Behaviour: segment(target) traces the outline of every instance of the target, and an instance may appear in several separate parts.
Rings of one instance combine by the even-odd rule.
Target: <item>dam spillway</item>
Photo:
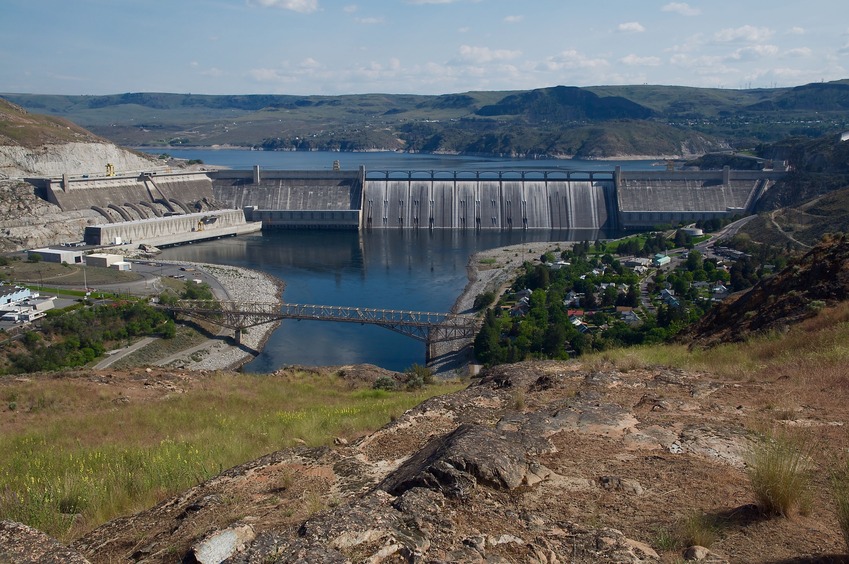
[[[487,173],[391,171],[320,171],[261,171],[255,166],[253,171],[217,171],[212,173],[214,199],[231,207],[244,209],[248,220],[262,221],[264,228],[387,229],[520,230],[524,229],[563,230],[583,229],[613,231],[619,228],[614,171],[585,173],[563,172],[509,172]]]
[[[545,177],[537,179],[524,178],[512,179],[458,178],[444,179],[433,176],[426,178],[415,178],[411,175],[405,179],[366,179],[363,206],[363,226],[368,229],[417,228],[440,229],[482,229],[491,230],[530,229],[563,230],[575,229],[616,230],[617,222],[614,182],[611,174],[607,180],[554,178]]]

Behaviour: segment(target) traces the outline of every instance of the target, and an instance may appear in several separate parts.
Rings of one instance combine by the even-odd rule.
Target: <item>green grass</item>
[[[351,384],[335,377],[301,373],[290,375],[213,375],[186,393],[169,395],[157,402],[116,402],[115,391],[103,391],[97,398],[83,397],[72,381],[61,382],[59,387],[39,388],[33,382],[3,386],[4,399],[12,397],[19,411],[33,416],[31,424],[11,426],[0,437],[0,519],[18,520],[66,541],[118,515],[136,512],[208,478],[225,469],[302,441],[310,445],[329,445],[336,436],[352,438],[379,427],[430,396],[459,389],[459,383],[443,384],[412,392],[389,392],[367,389],[351,389]]]

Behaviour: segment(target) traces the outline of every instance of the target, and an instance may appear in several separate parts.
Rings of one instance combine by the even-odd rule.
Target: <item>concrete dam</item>
[[[601,178],[572,179],[561,173],[475,175],[472,179],[455,173],[448,173],[449,177],[434,174],[426,178],[417,178],[410,172],[406,178],[393,178],[392,173],[385,173],[385,179],[366,179],[363,202],[363,226],[368,229],[413,228],[444,229],[530,229],[563,230],[576,229],[615,230],[617,226],[615,193],[612,173],[600,174]]]
[[[363,166],[356,170],[312,171],[266,171],[255,165],[254,169],[182,173],[146,172],[94,178],[82,177],[32,180],[45,191],[45,198],[66,210],[94,209],[104,221],[86,228],[85,241],[101,245],[130,241],[172,244],[268,229],[339,229],[356,230],[389,229],[594,231],[607,233],[752,213],[761,195],[784,173],[764,171],[623,171],[618,167],[610,171],[366,171]]]
[[[784,173],[763,171],[679,171],[671,170],[624,172],[618,167],[611,171],[507,171],[495,172],[409,171],[367,171],[362,167],[357,171],[262,171],[255,166],[253,171],[217,171],[210,174],[215,201],[244,210],[249,220],[262,222],[264,228],[358,229],[595,230],[614,232],[623,229],[642,228],[751,213],[759,197]]]

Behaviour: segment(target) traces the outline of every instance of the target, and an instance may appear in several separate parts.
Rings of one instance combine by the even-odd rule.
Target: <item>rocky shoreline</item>
[[[236,370],[253,359],[263,349],[271,334],[280,325],[279,320],[254,326],[242,333],[241,346],[234,345],[230,339],[211,339],[203,346],[185,351],[176,357],[169,359],[168,364],[175,364],[189,370]],[[282,303],[282,293],[285,287],[284,282],[265,273],[240,267],[202,263],[179,262],[179,264],[191,265],[199,271],[216,280],[225,294],[218,298],[247,303],[272,303],[278,306]]]

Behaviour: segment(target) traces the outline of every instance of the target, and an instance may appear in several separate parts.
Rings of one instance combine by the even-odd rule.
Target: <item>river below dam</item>
[[[440,312],[448,312],[466,284],[468,257],[481,250],[527,242],[593,240],[617,235],[589,230],[558,231],[522,230],[487,232],[455,230],[396,230],[362,231],[265,231],[260,234],[223,239],[166,249],[162,259],[224,264],[255,269],[269,274],[285,282],[284,302]],[[261,354],[243,368],[246,372],[265,373],[289,365],[333,365],[370,363],[392,370],[404,370],[414,363],[425,363],[425,344],[377,326],[346,323],[285,320],[269,339]],[[492,160],[387,153],[272,153],[248,151],[169,151],[172,155],[189,159],[200,158],[207,164],[249,169],[254,163],[270,169],[311,170],[330,168],[334,160],[342,160],[344,168],[355,168],[363,163],[368,168],[465,170],[502,168],[506,170],[611,170],[618,164],[633,170],[650,169],[653,163],[646,161],[601,162]]]

